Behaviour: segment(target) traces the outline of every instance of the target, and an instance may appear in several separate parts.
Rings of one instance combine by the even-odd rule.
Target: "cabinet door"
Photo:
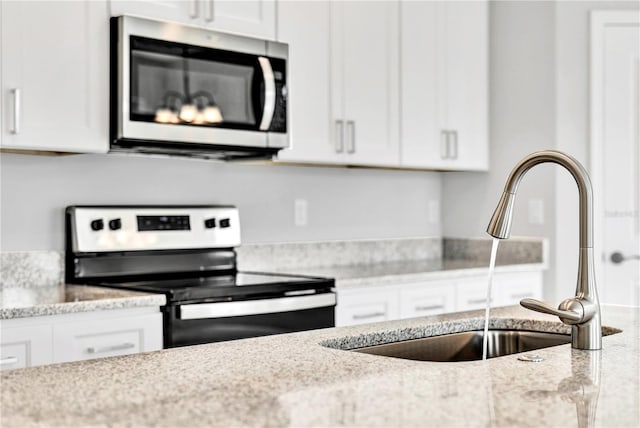
[[[278,4],[278,40],[289,44],[289,66],[290,78],[289,87],[291,148],[280,152],[278,156],[278,160],[291,161],[331,163],[336,161],[337,151],[333,131],[337,125],[331,120],[330,87],[330,37],[328,36],[330,27],[330,2],[285,1]]]
[[[129,354],[162,349],[162,314],[156,313],[142,316],[102,319],[98,318],[79,322],[62,322],[54,324],[54,341],[53,356],[54,362],[74,361]]]
[[[199,0],[110,0],[110,12],[111,16],[118,16],[127,14],[139,16],[152,19],[180,22],[192,25],[198,24],[198,20],[203,12],[203,6]]]
[[[36,150],[70,152],[106,152],[109,146],[108,139],[109,31],[107,2],[86,0],[69,2],[25,1],[1,2],[2,16],[1,37],[3,113],[2,118],[2,149]]]
[[[389,288],[367,287],[344,291],[338,290],[338,300],[336,308],[336,326],[344,326],[391,320],[399,318],[398,297],[398,292],[394,287]]]
[[[363,164],[395,166],[399,165],[399,41],[398,17],[399,9],[398,2],[332,2],[332,59],[334,63],[332,76],[334,89],[333,110],[335,120],[343,120],[344,156],[341,161],[348,164]]]
[[[465,2],[440,2],[440,7],[444,8],[444,16],[440,21],[444,23],[444,48],[441,56],[444,67],[440,69],[443,74],[439,77],[441,92],[438,96],[441,110],[445,113],[441,129],[449,131],[449,165],[451,169],[488,170],[488,5],[486,1],[467,1]]]
[[[246,0],[240,1],[212,0],[110,0],[111,16],[127,14],[136,15],[153,19],[179,22],[191,25],[206,27],[220,31],[236,33],[261,38],[274,39],[276,30],[276,6],[274,0]]]
[[[488,277],[484,275],[476,277],[472,277],[458,280],[456,288],[456,310],[461,311],[485,309],[487,300]],[[497,299],[494,286],[492,289],[492,299],[491,299],[495,306],[496,299]]]
[[[408,318],[433,315],[455,311],[455,283],[452,281],[430,281],[428,282],[413,284],[403,284],[400,293],[400,318]]]
[[[521,299],[527,298],[542,299],[542,272],[538,271],[534,272],[502,273],[495,275],[493,283],[495,297],[494,301],[496,306],[518,305]]]
[[[1,331],[0,354],[0,370],[7,370],[49,364],[53,362],[52,355],[52,330],[50,325],[42,325],[15,327],[6,327],[6,320],[2,326]]]
[[[439,2],[401,2],[401,106],[402,110],[401,127],[401,166],[439,168],[446,166],[446,142],[439,126],[441,120],[438,101],[438,67],[442,65],[438,59],[441,52],[437,30],[439,23],[437,17]]]
[[[201,0],[203,9],[203,19],[205,24],[217,30],[242,34],[260,38],[275,39],[276,33],[276,4],[274,0],[246,0],[242,1],[234,0]]]

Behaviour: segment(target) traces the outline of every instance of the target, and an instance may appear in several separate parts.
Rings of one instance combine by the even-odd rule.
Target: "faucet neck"
[[[588,174],[584,168],[576,159],[562,152],[551,150],[547,150],[533,153],[521,160],[514,168],[509,175],[504,191],[507,196],[503,196],[503,198],[513,199],[516,193],[521,180],[527,171],[537,164],[551,162],[564,167],[573,177],[578,187],[579,195],[579,208],[580,216],[579,221],[580,235],[580,248],[593,248],[593,200],[591,183]]]

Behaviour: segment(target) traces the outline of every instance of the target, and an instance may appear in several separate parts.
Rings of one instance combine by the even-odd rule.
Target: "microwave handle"
[[[262,71],[264,82],[264,104],[262,118],[259,126],[259,130],[264,131],[268,131],[275,111],[276,99],[276,90],[274,73],[268,58],[264,57],[257,57]]]

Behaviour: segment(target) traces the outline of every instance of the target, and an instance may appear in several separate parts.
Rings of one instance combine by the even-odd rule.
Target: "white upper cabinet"
[[[291,125],[292,149],[280,152],[278,159],[287,161],[386,166],[397,166],[399,162],[399,123],[398,2],[290,2],[279,2],[278,39],[290,44],[291,106]]]
[[[401,78],[402,120],[402,166],[410,167],[461,170],[488,170],[488,6],[486,1],[464,2],[403,2],[401,6],[402,72]]]
[[[153,19],[180,22],[191,25],[209,27],[216,30],[269,39],[275,39],[276,19],[276,0],[225,0],[166,0],[138,0],[134,1],[122,0],[110,0],[111,16],[117,16],[125,14],[136,15]]]
[[[348,1],[344,2],[332,2],[332,114],[338,131],[336,146],[342,156],[340,161],[349,164],[360,164],[397,166],[399,162],[399,34],[398,23],[399,3],[391,1],[369,2]]]
[[[108,10],[106,1],[89,1],[49,2],[13,1],[0,3],[1,17],[1,49],[2,125],[0,146],[4,150],[13,150],[86,153],[107,151],[109,147],[108,136],[109,110],[109,39]]]
[[[330,92],[331,77],[330,48],[330,2],[283,1],[278,4],[278,40],[289,44],[289,109],[290,113],[289,131],[291,136],[292,148],[279,152],[278,159],[282,161],[332,163],[337,162],[337,154],[334,142]]]

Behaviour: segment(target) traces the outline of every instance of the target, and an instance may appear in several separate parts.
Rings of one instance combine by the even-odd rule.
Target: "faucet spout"
[[[507,180],[504,191],[487,228],[487,232],[495,238],[506,239],[510,237],[514,202],[519,184],[526,172],[538,164],[550,162],[564,167],[573,177],[578,187],[579,197],[579,260],[576,296],[562,302],[556,311],[546,303],[527,298],[520,304],[535,311],[558,315],[563,322],[572,325],[572,344],[573,348],[594,350],[601,348],[600,306],[596,287],[593,248],[593,201],[591,181],[585,168],[574,158],[562,152],[553,150],[546,150],[530,154],[520,161],[512,170]]]

